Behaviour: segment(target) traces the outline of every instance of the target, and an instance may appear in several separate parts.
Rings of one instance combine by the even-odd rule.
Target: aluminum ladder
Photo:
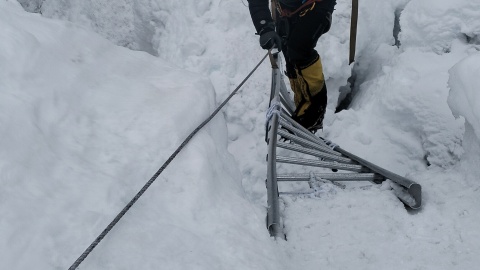
[[[295,106],[288,92],[278,65],[279,58],[278,53],[269,53],[272,66],[272,80],[270,102],[267,114],[266,133],[265,140],[268,146],[267,163],[267,177],[266,181],[268,206],[267,213],[267,229],[272,237],[286,239],[280,219],[278,182],[289,181],[302,181],[309,182],[313,180],[320,181],[329,181],[335,184],[340,181],[370,181],[378,184],[389,178],[399,189],[394,193],[410,209],[419,209],[421,205],[421,186],[413,181],[384,169],[344,150],[335,144],[316,136],[311,132],[304,128],[290,117],[293,113]],[[309,173],[287,174],[277,174],[277,163],[282,163],[331,169],[333,173]],[[286,149],[286,153],[294,152],[303,154],[314,158],[302,158],[277,155],[277,148]],[[279,139],[280,137],[290,142],[288,143]]]

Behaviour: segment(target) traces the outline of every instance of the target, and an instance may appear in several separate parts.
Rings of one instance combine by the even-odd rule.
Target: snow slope
[[[478,182],[480,149],[478,101],[480,1],[415,0],[360,1],[357,59],[353,67],[348,66],[348,33],[350,18],[350,1],[338,0],[331,31],[321,38],[317,47],[324,62],[329,98],[325,130],[319,134],[332,140],[344,148],[397,173],[415,180],[423,186],[423,208],[418,212],[408,212],[395,196],[388,181],[379,186],[351,184],[344,190],[325,184],[314,196],[282,196],[283,215],[288,241],[272,241],[264,227],[266,201],[264,124],[270,84],[270,67],[266,62],[218,117],[193,140],[124,219],[82,265],[86,269],[473,269],[480,263]],[[107,1],[19,0],[27,10],[73,23],[50,20],[21,11],[15,1],[0,0],[0,61],[0,96],[0,118],[2,129],[0,160],[0,218],[0,239],[9,239],[0,245],[2,268],[15,269],[33,268],[46,269],[68,267],[155,171],[187,134],[213,110],[245,76],[265,52],[259,48],[247,7],[239,0],[208,0],[192,3],[186,0],[133,0]],[[351,88],[354,95],[350,108],[334,115],[340,88]],[[95,31],[115,44],[156,56],[116,47],[90,32]],[[280,190],[309,190],[304,185],[283,185]],[[283,166],[282,170],[295,171],[292,167]]]
[[[417,213],[408,213],[388,192],[388,183],[376,188],[360,189],[338,192],[333,196],[321,196],[315,205],[308,199],[287,199],[287,223],[290,234],[290,244],[304,251],[299,260],[304,262],[304,268],[313,269],[318,265],[333,269],[475,269],[478,262],[476,255],[480,250],[477,240],[480,232],[476,227],[480,217],[478,209],[478,141],[464,134],[464,121],[453,116],[447,101],[449,94],[449,70],[457,63],[469,55],[478,55],[480,45],[474,41],[479,34],[466,27],[479,22],[480,1],[385,1],[381,3],[363,0],[359,20],[359,55],[353,70],[355,75],[354,88],[355,96],[350,108],[335,115],[331,126],[326,128],[326,136],[350,151],[391,170],[419,182],[423,187],[423,209]],[[392,34],[394,26],[393,14],[398,10],[402,10],[400,18],[400,47],[396,48]],[[473,71],[461,77],[470,85],[475,85]],[[428,25],[428,39],[426,43],[422,33]],[[308,210],[309,217],[305,219],[300,213]],[[377,13],[376,5],[381,5],[382,14]],[[474,106],[460,103],[467,108]],[[440,45],[448,49],[438,50]],[[467,34],[473,37],[466,39]]]
[[[1,0],[0,5],[0,71],[0,118],[2,137],[0,144],[1,195],[0,220],[0,259],[1,269],[64,269],[68,267],[146,182],[195,126],[199,124],[214,108],[215,94],[209,81],[203,77],[177,68],[160,59],[113,45],[97,35],[69,23],[45,19],[38,15],[26,13],[14,2]],[[184,269],[277,269],[275,246],[263,229],[264,216],[250,206],[239,183],[239,174],[232,157],[227,151],[226,128],[223,117],[217,117],[197,136],[84,263],[84,269]]]

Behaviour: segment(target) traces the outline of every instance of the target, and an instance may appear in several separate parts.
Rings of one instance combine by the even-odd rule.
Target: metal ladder
[[[333,143],[316,136],[296,122],[289,116],[293,114],[295,106],[282,79],[282,75],[278,65],[278,53],[269,53],[272,66],[272,80],[270,102],[267,114],[266,133],[265,139],[268,146],[267,165],[267,177],[266,181],[268,210],[267,211],[267,227],[272,237],[285,239],[280,219],[278,182],[289,181],[302,181],[309,182],[313,180],[320,181],[329,181],[333,183],[340,181],[370,181],[378,184],[389,178],[399,189],[395,194],[406,206],[412,209],[419,209],[421,205],[421,186],[413,181],[384,169],[344,150]],[[310,173],[288,174],[277,174],[277,163],[283,163],[306,166],[332,169],[333,173]],[[277,148],[285,149],[287,153],[292,152],[304,154],[314,158],[302,158],[277,155]],[[278,139],[283,138],[289,141],[289,144]],[[339,170],[347,172],[336,172]]]

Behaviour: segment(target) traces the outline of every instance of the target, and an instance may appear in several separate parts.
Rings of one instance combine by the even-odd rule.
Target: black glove
[[[277,48],[280,52],[282,48],[282,41],[279,35],[272,28],[268,27],[267,27],[260,32],[260,37],[259,42],[260,40],[260,46],[264,49],[266,49]]]

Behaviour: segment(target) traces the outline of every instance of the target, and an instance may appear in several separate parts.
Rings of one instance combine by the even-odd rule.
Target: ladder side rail
[[[280,214],[278,196],[278,187],[276,171],[276,159],[277,137],[277,132],[279,125],[279,113],[273,113],[272,118],[268,121],[267,134],[268,155],[267,156],[267,178],[266,182],[267,192],[267,202],[268,206],[267,213],[267,227],[272,237],[284,239],[284,234],[280,222]],[[281,75],[280,71],[277,64],[278,58],[278,53],[271,55],[272,67],[272,75],[271,96],[270,105],[279,104],[280,100],[279,96]]]
[[[405,188],[408,193],[412,196],[415,201],[415,203],[410,202],[403,199],[399,197],[400,200],[413,209],[420,209],[422,201],[421,198],[421,185],[413,181],[382,168],[355,155],[343,149],[338,146],[335,146],[334,150],[356,161],[360,164],[368,168],[374,172],[379,174],[389,179],[395,183]]]

